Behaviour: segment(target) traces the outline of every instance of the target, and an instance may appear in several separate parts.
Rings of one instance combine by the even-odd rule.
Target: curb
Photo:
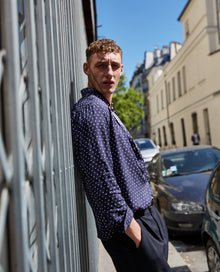
[[[168,262],[173,272],[189,272],[192,270],[190,270],[181,256],[172,244],[173,243],[169,242],[169,251]],[[98,268],[98,272],[116,272],[115,268],[110,257],[103,246],[100,240],[99,241],[99,249]]]
[[[187,265],[186,264],[184,260],[181,256],[180,254],[175,248],[171,242],[169,242],[169,249],[168,260],[168,264],[170,265],[172,272],[189,272],[191,271]]]

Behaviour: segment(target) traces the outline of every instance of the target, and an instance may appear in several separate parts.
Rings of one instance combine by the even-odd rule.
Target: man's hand
[[[130,225],[129,226],[126,230],[125,232],[134,242],[137,248],[139,247],[141,239],[141,230],[140,226],[134,218],[133,218]]]

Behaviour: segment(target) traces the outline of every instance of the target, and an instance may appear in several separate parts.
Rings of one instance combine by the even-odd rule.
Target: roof
[[[216,147],[209,145],[200,145],[196,146],[182,148],[179,148],[171,150],[164,151],[160,152],[161,155],[164,156],[162,155],[167,155],[173,153],[189,152],[190,151],[200,150],[209,148],[211,149],[216,148]]]
[[[188,1],[185,6],[183,10],[179,16],[178,19],[179,22],[181,18],[188,6],[192,0],[188,0]]]

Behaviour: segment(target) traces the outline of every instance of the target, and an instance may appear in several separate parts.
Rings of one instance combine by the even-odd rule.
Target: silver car
[[[153,156],[160,152],[160,147],[155,145],[153,141],[151,139],[147,138],[142,138],[140,139],[135,139],[135,142],[140,150],[142,156],[147,167],[150,162],[153,157]]]

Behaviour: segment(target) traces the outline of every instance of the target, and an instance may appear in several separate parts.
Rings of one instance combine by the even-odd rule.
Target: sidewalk
[[[186,264],[183,259],[172,244],[169,241],[169,251],[168,262],[173,272],[190,272],[190,270]],[[116,272],[116,271],[110,257],[109,256],[103,246],[100,240],[99,242],[99,257],[98,272]]]

